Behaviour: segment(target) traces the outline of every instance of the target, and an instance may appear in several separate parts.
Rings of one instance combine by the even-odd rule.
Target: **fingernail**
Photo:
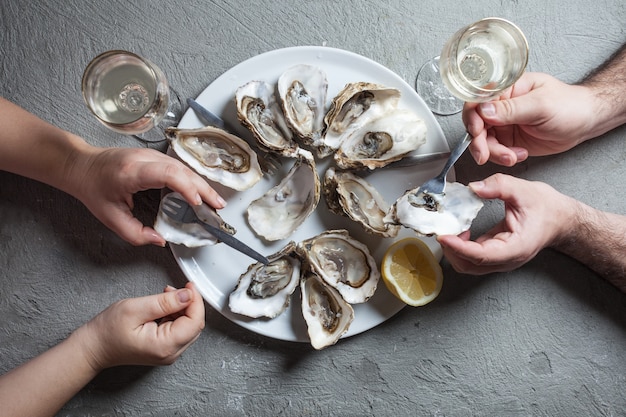
[[[166,289],[169,290],[175,290],[176,288],[170,285],[166,285]]]
[[[480,152],[477,150],[470,150],[472,156],[476,163],[479,164],[481,163],[480,158]]]
[[[203,202],[201,197],[200,194],[196,194],[195,199],[194,197],[194,202],[196,206],[202,205]]]
[[[522,150],[520,149],[515,151],[516,157],[517,155],[518,160],[525,160],[528,156],[528,154],[526,150]]]
[[[492,117],[496,115],[495,105],[492,103],[482,103],[478,106],[480,107],[480,111],[483,116]]]
[[[223,207],[225,207],[227,204],[226,200],[225,200],[220,196],[218,194],[217,199],[218,203]]]
[[[177,294],[178,300],[182,303],[186,303],[190,301],[191,299],[191,291],[188,289],[180,289]]]
[[[474,190],[479,190],[485,187],[485,185],[484,181],[475,181],[477,182],[472,182],[468,184],[469,187]]]
[[[151,234],[152,240],[152,244],[153,244],[160,247],[165,247],[166,243],[164,239],[158,234],[157,233],[153,233]]]

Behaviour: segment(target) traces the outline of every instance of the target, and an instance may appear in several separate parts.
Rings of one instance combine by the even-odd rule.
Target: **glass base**
[[[144,133],[131,135],[135,138],[143,142],[154,143],[166,141],[165,129],[172,126],[177,126],[181,119],[183,114],[183,105],[180,96],[175,90],[170,87],[169,90],[169,99],[167,112],[161,122],[151,129]]]
[[[415,88],[418,93],[426,103],[433,113],[444,116],[458,113],[462,110],[464,102],[451,94],[442,81],[439,69],[439,57],[435,57],[424,64],[420,69],[417,75]]]

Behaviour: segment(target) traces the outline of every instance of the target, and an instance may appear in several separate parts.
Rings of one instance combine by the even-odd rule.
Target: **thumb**
[[[172,291],[168,291],[163,293],[142,297],[143,304],[141,310],[141,319],[145,322],[155,320],[180,312],[190,305],[194,296],[192,290],[188,288],[184,288]]]
[[[499,173],[491,176],[482,181],[473,182],[468,184],[472,191],[481,198],[488,199],[499,199],[505,201],[512,201],[520,194],[520,190],[524,185],[526,181],[504,174]]]
[[[533,124],[541,117],[543,111],[540,106],[529,93],[521,96],[478,104],[477,110],[485,122],[493,126],[500,126],[516,124],[524,125]]]

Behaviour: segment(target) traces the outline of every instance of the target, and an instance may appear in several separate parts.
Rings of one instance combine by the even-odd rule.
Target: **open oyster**
[[[172,149],[178,157],[198,173],[210,180],[218,182],[236,190],[244,190],[250,188],[259,181],[263,174],[260,167],[256,154],[244,140],[219,128],[208,126],[197,129],[181,129],[173,127],[167,128],[165,133]]]
[[[180,244],[189,247],[195,247],[213,245],[218,242],[217,238],[199,224],[193,223],[179,223],[172,220],[168,215],[164,213],[161,204],[155,221],[154,228],[166,241],[176,244]],[[234,228],[225,222],[213,208],[204,203],[199,206],[191,205],[199,219],[220,229],[232,235],[236,232]],[[173,197],[185,200],[179,193],[172,192],[166,195],[161,201],[168,197]]]
[[[357,169],[366,167],[370,169],[378,168],[400,159],[407,154],[413,151],[426,142],[426,134],[427,130],[425,122],[414,113],[408,110],[396,109],[368,122],[352,132],[343,139],[339,149],[335,154],[334,158],[338,166],[345,169]]]
[[[265,265],[258,263],[252,264],[245,273],[240,276],[237,287],[229,296],[229,307],[231,311],[254,318],[263,317],[274,318],[285,310],[289,304],[291,296],[299,282],[301,270],[300,260],[294,254],[295,242],[290,242],[280,251],[268,257],[269,263]]]
[[[380,276],[376,263],[367,246],[350,236],[345,229],[326,231],[316,236],[299,243],[296,249],[299,255],[305,259],[311,270],[339,292],[346,302],[353,304],[362,303],[368,300],[375,292]]]
[[[315,274],[306,270],[303,274],[300,285],[302,300],[302,312],[307,326],[307,330],[313,347],[318,350],[336,343],[339,339],[348,329],[354,318],[354,311],[351,305],[345,301],[335,289],[328,285]]]
[[[324,120],[328,82],[325,72],[318,67],[304,64],[292,66],[279,77],[277,85],[285,118],[292,131],[302,140],[305,145],[316,147],[321,145],[322,136],[324,128]]]
[[[294,157],[297,153],[298,145],[293,139],[293,135],[286,123],[283,113],[274,93],[274,85],[261,81],[251,81],[237,89],[235,96],[238,120],[250,130],[258,141],[262,148],[279,153],[285,156]]]
[[[349,171],[338,171],[331,167],[325,172],[322,189],[328,208],[335,214],[344,215],[361,224],[367,232],[379,235],[383,237],[395,237],[398,233],[400,226],[385,223],[383,220],[389,210],[390,206],[376,189],[364,179]]]
[[[286,238],[294,232],[308,217],[316,209],[320,196],[320,181],[312,154],[304,149],[300,149],[294,164],[286,176],[279,184],[268,191],[261,197],[251,202],[247,209],[248,223],[255,233],[270,241],[274,241]]]
[[[348,83],[334,98],[324,120],[326,128],[323,144],[317,150],[318,156],[323,157],[328,156],[340,147],[341,143],[349,133],[371,120],[379,117],[396,107],[401,95],[399,90],[381,85],[367,82]]]
[[[413,230],[422,235],[457,235],[469,229],[471,224],[483,205],[483,201],[468,187],[459,182],[447,183],[444,194],[434,194],[421,192],[417,193],[419,189],[409,190],[395,202],[385,218],[385,222],[402,225]]]

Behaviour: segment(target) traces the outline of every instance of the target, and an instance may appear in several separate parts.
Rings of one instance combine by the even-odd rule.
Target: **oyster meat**
[[[302,64],[291,67],[281,74],[278,80],[277,86],[285,118],[289,126],[302,141],[306,145],[314,147],[320,146],[324,127],[324,121],[328,84],[326,73],[320,68],[315,66]]]
[[[279,184],[272,188],[259,198],[251,202],[247,209],[247,216],[249,224],[256,234],[270,241],[274,241],[286,238],[294,232],[308,217],[317,207],[320,197],[320,181],[312,154],[304,149],[300,149],[296,160],[287,175]]]
[[[335,153],[334,158],[338,166],[345,169],[355,169],[366,168],[373,169],[381,167],[398,160],[407,154],[413,151],[426,142],[426,135],[427,129],[424,121],[411,111],[402,109],[396,109],[368,122],[352,132],[342,140],[339,150]]]
[[[237,89],[235,96],[238,120],[251,131],[263,149],[276,152],[285,156],[292,157],[297,154],[298,145],[293,139],[293,135],[286,122],[283,113],[274,93],[275,86],[263,81],[251,81]]]
[[[218,243],[218,239],[199,224],[193,223],[179,223],[172,220],[163,210],[161,202],[154,226],[154,229],[167,241],[176,244],[184,245],[188,247],[195,247],[211,245]],[[234,228],[225,222],[213,208],[204,203],[199,206],[191,205],[199,219],[220,229],[232,235],[236,232]],[[167,196],[184,199],[179,193],[174,192],[166,195],[161,201],[163,201]]]
[[[316,236],[299,243],[296,249],[299,255],[304,258],[311,271],[318,275],[329,285],[337,290],[347,303],[356,304],[365,302],[374,294],[380,277],[378,267],[367,246],[350,236],[345,229],[326,231]]]
[[[397,236],[400,226],[386,223],[383,220],[391,206],[372,185],[362,178],[350,171],[339,171],[331,167],[326,170],[323,182],[322,189],[329,210],[336,214],[344,215],[361,224],[367,232],[379,235],[383,237],[393,237]]]
[[[435,194],[420,192],[418,195],[418,188],[408,191],[394,203],[385,219],[385,223],[400,224],[417,232],[422,235],[457,235],[469,229],[473,221],[482,207],[484,202],[469,187],[457,182],[448,182],[444,194]]]
[[[171,127],[166,129],[166,135],[172,149],[178,157],[198,173],[208,179],[222,184],[236,190],[244,190],[250,188],[260,180],[263,175],[256,154],[244,140],[219,128],[209,126],[197,129],[182,129]]]
[[[315,274],[310,271],[303,272],[300,285],[302,300],[301,304],[303,316],[307,325],[307,330],[313,347],[318,350],[336,343],[339,339],[348,329],[354,318],[354,311],[351,305],[345,301],[337,291],[326,283]]]
[[[328,156],[339,148],[342,142],[349,133],[371,120],[377,118],[391,110],[396,108],[401,95],[399,90],[381,85],[367,82],[356,82],[347,84],[334,98],[324,120],[326,127],[323,143],[317,150],[318,156],[322,158]]]
[[[268,256],[269,263],[265,265],[258,263],[252,264],[245,273],[240,276],[237,287],[229,296],[229,307],[232,312],[255,318],[263,317],[274,318],[283,312],[289,304],[291,296],[299,282],[301,270],[300,260],[294,254],[295,242],[290,242],[280,251],[273,255]]]

